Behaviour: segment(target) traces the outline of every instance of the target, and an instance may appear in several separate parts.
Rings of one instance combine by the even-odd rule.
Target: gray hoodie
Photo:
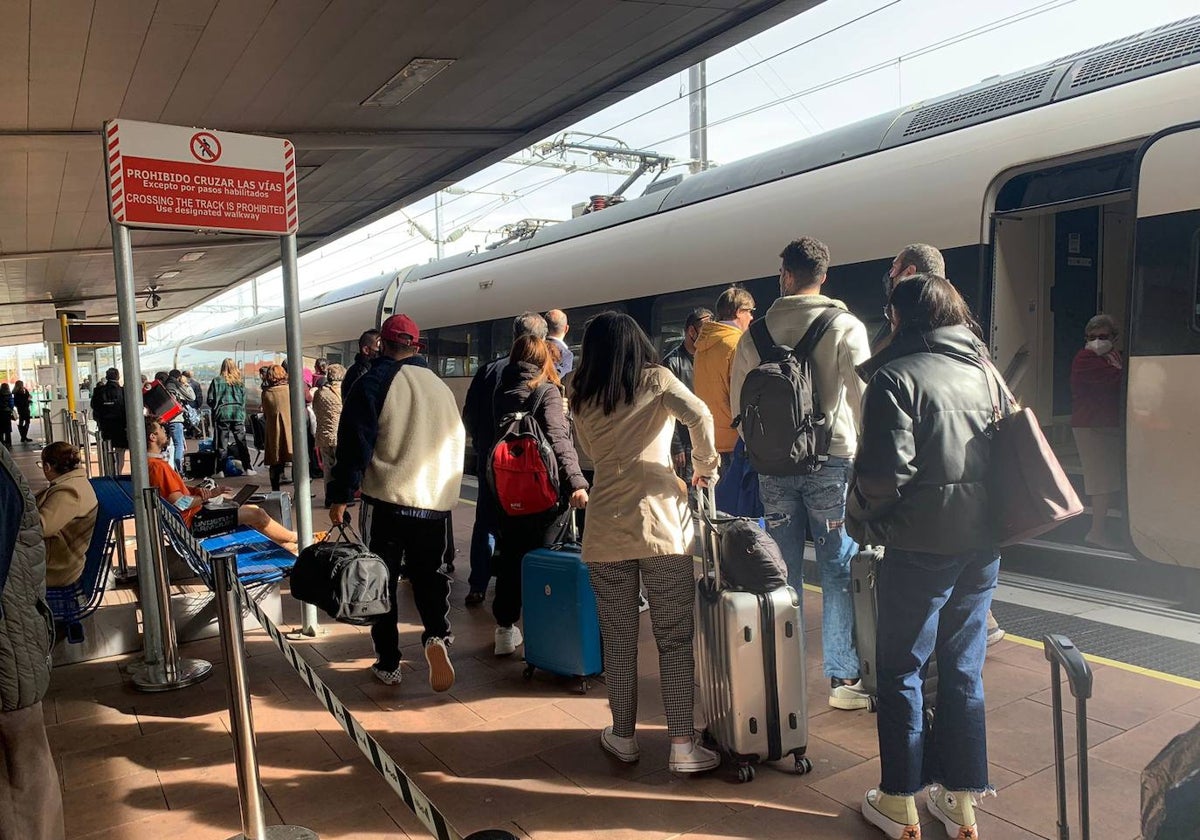
[[[812,354],[815,384],[823,411],[834,423],[829,455],[847,458],[854,458],[861,424],[861,404],[865,385],[855,368],[871,357],[866,327],[855,315],[847,313],[836,318]],[[832,305],[849,312],[843,302],[821,295],[790,295],[776,299],[764,317],[775,343],[793,346],[799,342],[807,328],[824,308]],[[733,360],[730,393],[732,417],[740,415],[740,392],[746,376],[761,360],[748,330],[740,340]]]

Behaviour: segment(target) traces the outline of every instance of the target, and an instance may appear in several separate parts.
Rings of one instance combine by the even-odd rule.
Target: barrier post
[[[286,347],[289,370],[289,389],[292,441],[292,461],[298,546],[301,550],[312,543],[313,523],[311,481],[307,442],[307,410],[304,392],[302,342],[301,330],[296,236],[292,234],[281,238],[281,260],[286,332]],[[320,631],[316,606],[303,602],[300,635],[314,638]]]
[[[251,702],[246,667],[241,605],[232,570],[237,558],[233,552],[222,552],[211,556],[221,642],[226,666],[228,695],[243,832],[229,840],[318,840],[318,835],[306,828],[288,825],[266,826],[263,800],[258,768]]]
[[[148,557],[142,557],[154,574],[144,576],[160,583],[151,593],[141,592],[143,604],[150,597],[155,600],[155,612],[159,625],[157,631],[162,644],[162,660],[157,663],[146,662],[145,667],[131,671],[131,680],[135,689],[146,692],[157,692],[178,689],[201,682],[209,676],[212,670],[212,663],[199,659],[180,658],[174,624],[171,614],[169,576],[162,548],[163,540],[156,507],[158,491],[154,488],[147,488],[142,491],[143,504],[150,513],[149,522],[150,551]]]

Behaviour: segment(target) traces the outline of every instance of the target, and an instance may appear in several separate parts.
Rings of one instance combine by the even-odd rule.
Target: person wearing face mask
[[[897,254],[882,280],[885,299],[889,298],[896,283],[901,278],[920,273],[946,277],[944,257],[939,250],[928,244],[915,243],[906,246]],[[878,353],[890,343],[892,332],[891,324],[886,320],[871,342],[872,354]]]
[[[1122,487],[1121,393],[1124,374],[1122,356],[1113,346],[1118,333],[1115,320],[1102,312],[1088,321],[1085,332],[1085,345],[1073,359],[1070,377],[1072,400],[1072,430],[1083,467],[1085,492],[1090,497],[1094,519],[1084,542],[1101,548],[1116,549],[1120,547],[1106,532],[1107,514],[1114,496]]]

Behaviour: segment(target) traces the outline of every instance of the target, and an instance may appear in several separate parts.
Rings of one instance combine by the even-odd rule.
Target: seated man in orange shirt
[[[149,484],[156,488],[164,499],[178,508],[185,523],[190,527],[195,516],[202,506],[203,502],[229,491],[226,487],[207,488],[201,487],[188,487],[166,458],[166,449],[169,443],[169,438],[162,424],[149,416],[146,420],[146,438],[148,458]],[[273,541],[294,553],[297,551],[297,534],[272,519],[262,508],[247,504],[239,507],[237,511],[238,524],[254,528]],[[184,508],[179,500],[190,498],[191,504]]]

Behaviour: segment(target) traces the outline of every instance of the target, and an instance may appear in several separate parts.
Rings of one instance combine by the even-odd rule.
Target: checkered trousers
[[[658,649],[661,688],[670,737],[690,736],[693,732],[694,664],[693,646],[695,593],[692,556],[668,555],[637,560],[588,564],[591,581],[597,600],[605,667],[605,678],[613,720],[613,734],[622,737],[633,737],[637,713],[637,667],[639,624],[639,575],[649,603],[653,632]]]

